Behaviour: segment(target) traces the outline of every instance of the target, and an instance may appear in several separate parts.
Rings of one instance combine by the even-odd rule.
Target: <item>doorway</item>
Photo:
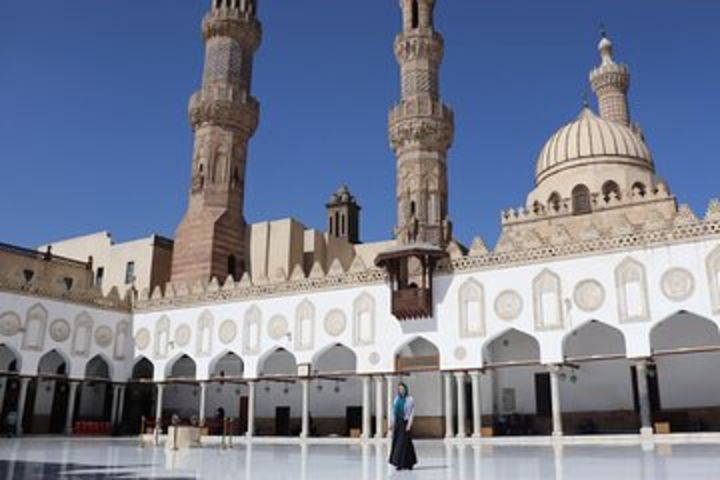
[[[275,420],[275,436],[290,436],[290,407],[286,406],[281,407],[276,407]]]

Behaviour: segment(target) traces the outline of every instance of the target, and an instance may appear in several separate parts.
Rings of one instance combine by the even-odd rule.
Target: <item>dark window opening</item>
[[[237,263],[236,258],[233,254],[228,257],[228,275],[231,275],[234,280],[237,276]]]
[[[333,231],[334,236],[338,237],[340,235],[339,231],[340,217],[339,212],[335,212],[335,219]]]
[[[66,290],[69,291],[72,289],[73,283],[73,279],[69,277],[64,277],[63,280]]]
[[[98,267],[97,271],[96,272],[96,278],[95,282],[97,287],[102,287],[103,280],[104,276],[104,267]]]
[[[135,265],[134,261],[129,261],[126,265],[125,284],[130,284],[134,282],[135,280]]]
[[[24,271],[23,269],[23,275],[25,279],[26,282],[30,282],[33,279],[34,275],[34,271],[29,269],[25,269]]]
[[[415,201],[411,201],[410,206],[410,212],[413,217],[416,213],[416,205]]]
[[[603,199],[607,202],[613,199],[620,199],[620,190],[618,185],[613,181],[608,181],[603,184],[602,189]]]
[[[417,0],[413,0],[412,3],[412,28],[415,29],[419,28],[419,7],[418,2]]]
[[[572,209],[573,215],[578,215],[587,214],[591,212],[591,203],[590,194],[589,190],[587,186],[581,184],[575,187],[572,192]]]
[[[644,197],[646,194],[646,188],[644,184],[640,182],[636,182],[633,186],[632,189],[635,194],[641,196],[639,197]]]
[[[550,209],[556,212],[560,211],[560,206],[561,200],[560,196],[557,192],[553,192],[550,196],[548,200],[548,205]]]

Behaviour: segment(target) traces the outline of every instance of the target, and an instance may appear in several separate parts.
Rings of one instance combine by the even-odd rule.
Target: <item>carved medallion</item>
[[[67,340],[70,336],[71,332],[71,327],[68,321],[61,319],[55,319],[51,324],[49,330],[49,334],[52,340],[56,342],[63,342]]]
[[[271,339],[275,340],[279,340],[288,333],[288,322],[285,317],[280,315],[276,315],[269,320],[268,327],[268,334]]]
[[[234,341],[237,335],[237,327],[235,322],[231,319],[227,319],[220,325],[219,334],[219,338],[221,342],[226,345]]]
[[[597,281],[592,279],[588,279],[580,282],[576,285],[574,293],[574,300],[576,305],[582,310],[586,312],[591,312],[600,308],[603,304],[605,300],[605,292],[603,286]]]
[[[135,344],[138,350],[145,350],[149,346],[150,342],[150,334],[149,330],[145,328],[140,328],[137,332],[135,336]]]
[[[325,318],[324,323],[324,327],[326,332],[331,336],[335,337],[339,336],[344,333],[346,328],[347,322],[345,315],[342,311],[336,309],[330,311]]]
[[[111,328],[107,326],[99,326],[95,331],[94,338],[95,342],[99,347],[104,348],[110,346],[113,340],[113,332]]]
[[[661,279],[661,288],[663,293],[669,300],[677,302],[683,301],[689,298],[694,291],[694,279],[691,273],[687,270],[683,268],[672,268],[665,272]]]
[[[467,356],[467,352],[466,348],[462,346],[458,346],[454,351],[454,355],[456,359],[461,361],[465,359]]]
[[[379,364],[381,359],[380,354],[376,352],[372,352],[369,356],[368,358],[369,362],[371,365],[375,365]]]
[[[16,335],[19,331],[21,327],[21,322],[20,318],[17,314],[10,312],[5,312],[0,318],[0,335],[7,336],[12,336]]]
[[[505,290],[499,294],[495,301],[495,311],[498,317],[507,321],[512,321],[518,318],[522,312],[523,308],[523,300],[519,293],[513,290]]]
[[[191,328],[187,324],[179,325],[175,331],[175,342],[178,347],[184,347],[189,344],[192,333]]]

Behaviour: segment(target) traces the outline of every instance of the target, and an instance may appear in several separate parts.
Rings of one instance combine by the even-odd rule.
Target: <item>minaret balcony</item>
[[[257,128],[259,121],[259,102],[253,97],[248,95],[246,91],[219,85],[215,85],[202,88],[192,96],[189,103],[189,113],[192,126],[196,128],[208,124],[225,125],[234,128],[238,128],[252,135]]]

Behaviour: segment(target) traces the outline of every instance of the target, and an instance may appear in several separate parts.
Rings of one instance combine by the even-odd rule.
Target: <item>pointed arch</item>
[[[540,343],[534,335],[514,328],[509,328],[488,339],[483,345],[483,357],[484,363],[496,364],[499,363],[529,363],[540,362]]]
[[[312,359],[312,369],[315,374],[357,373],[357,356],[351,348],[342,343],[337,342],[326,346],[322,349],[315,353]]]
[[[42,351],[44,347],[44,343],[46,334],[48,318],[48,311],[41,303],[37,303],[27,309],[22,347],[25,350]]]
[[[286,349],[282,347],[275,347],[261,356],[258,362],[258,372],[259,376],[297,376],[297,361],[294,355]]]
[[[375,341],[375,326],[376,310],[374,298],[368,292],[362,292],[353,302],[353,344],[356,346],[372,345]]]
[[[395,370],[399,372],[407,371],[428,370],[436,370],[440,369],[441,360],[440,351],[436,344],[422,335],[418,335],[409,339],[399,346],[394,350],[395,366]]]
[[[87,312],[83,311],[75,317],[74,322],[73,337],[72,342],[71,351],[74,356],[80,356],[87,357],[89,354],[91,345],[94,320]]]
[[[46,375],[61,375],[68,376],[71,369],[71,362],[69,357],[60,349],[52,349],[43,355],[38,362],[37,371],[39,375],[45,374]]]
[[[535,330],[556,330],[563,329],[565,325],[563,307],[561,280],[559,276],[548,269],[544,269],[541,273],[537,275],[533,281],[533,297]]]
[[[13,347],[4,343],[0,343],[0,372],[21,372],[21,366],[22,358],[19,352]]]
[[[592,319],[579,325],[569,332],[563,338],[563,357],[568,358],[589,357],[607,355],[626,355],[626,342],[624,334],[621,330],[613,326],[600,321]]]
[[[485,335],[485,295],[483,285],[475,279],[470,278],[461,285],[458,292],[458,312],[460,337],[481,337]]]
[[[241,356],[232,350],[226,349],[215,357],[210,363],[208,369],[209,378],[220,378],[225,377],[238,378],[242,378],[244,374],[244,363]]]
[[[168,379],[189,379],[196,380],[197,368],[195,360],[186,353],[179,353],[171,360],[167,364],[165,368],[165,377]]]
[[[631,257],[628,257],[619,264],[615,271],[615,276],[618,304],[618,312],[620,322],[638,322],[650,320],[646,272],[644,265]]]
[[[98,353],[87,362],[85,368],[85,379],[105,379],[110,380],[113,378],[111,361],[102,353]]]
[[[295,324],[295,351],[310,350],[314,347],[315,323],[315,307],[309,300],[305,299],[296,307]]]
[[[704,317],[688,311],[681,310],[653,325],[650,331],[650,344],[652,352],[667,350],[710,347],[720,347],[720,330],[715,322]]]
[[[132,369],[131,374],[131,378],[135,380],[142,380],[140,379],[152,380],[154,377],[154,372],[155,368],[153,362],[146,357],[142,355],[135,359]]]

